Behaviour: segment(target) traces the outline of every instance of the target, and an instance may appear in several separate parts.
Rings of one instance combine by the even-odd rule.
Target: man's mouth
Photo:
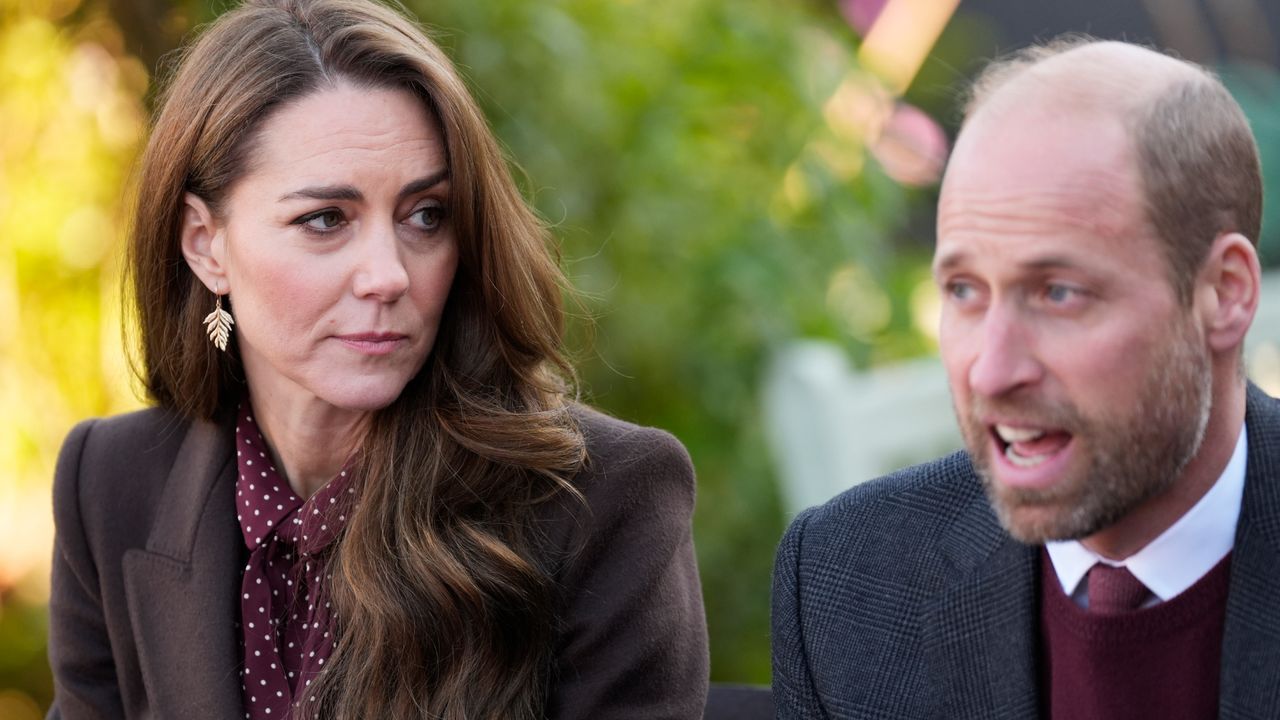
[[[990,427],[997,445],[1010,463],[1018,467],[1027,468],[1036,467],[1064,448],[1072,439],[1071,434],[1061,429],[996,424]]]

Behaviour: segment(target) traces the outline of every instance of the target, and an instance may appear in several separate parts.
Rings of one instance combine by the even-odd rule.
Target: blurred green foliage
[[[411,3],[425,23],[454,30],[436,33],[471,81],[497,132],[526,171],[529,194],[555,227],[572,281],[587,295],[595,338],[579,331],[580,367],[588,399],[616,415],[673,431],[689,448],[700,478],[695,530],[712,641],[714,679],[768,683],[769,594],[773,552],[785,523],[763,437],[757,392],[763,364],[773,346],[799,336],[837,339],[863,364],[924,352],[928,342],[913,325],[909,291],[922,280],[922,250],[899,252],[894,241],[910,211],[908,194],[866,162],[861,138],[839,134],[824,118],[824,105],[841,82],[855,72],[852,37],[827,7],[769,0],[682,0],[618,1],[431,0]],[[852,274],[856,282],[831,283]]]
[[[906,221],[932,197],[898,187],[869,160],[855,124],[833,122],[828,101],[842,82],[861,81],[854,63],[855,39],[825,2],[690,0],[410,0],[410,5],[460,65],[521,172],[522,185],[554,229],[566,267],[587,308],[570,323],[586,399],[623,418],[669,429],[688,446],[700,478],[695,530],[712,639],[712,673],[716,680],[767,683],[770,575],[774,548],[785,522],[764,440],[757,391],[764,364],[774,347],[796,336],[836,339],[862,366],[922,353],[932,347],[918,317],[930,294],[924,263],[932,231]],[[0,0],[0,202],[0,407],[6,420],[0,436],[0,518],[36,518],[0,534],[0,716],[25,717],[51,700],[44,648],[49,541],[48,485],[60,440],[76,419],[134,408],[120,343],[117,255],[122,237],[125,184],[142,132],[148,74],[143,62],[212,11],[189,2],[170,2],[158,34],[107,0]]]
[[[133,408],[121,349],[114,255],[121,233],[121,191],[145,123],[140,99],[149,75],[141,63],[127,56],[115,25],[103,13],[86,11],[71,21],[78,4],[61,0],[0,1],[0,418],[0,592],[0,717],[16,720],[38,717],[53,695],[45,651],[48,568],[53,528],[48,500],[54,460],[63,436],[76,419]]]
[[[1273,189],[1270,195],[1276,198],[1275,188],[1280,188],[1280,77],[1275,68],[1238,62],[1223,65],[1217,69],[1222,80],[1240,104],[1248,118],[1257,142],[1262,165],[1264,188]],[[1262,232],[1258,242],[1263,268],[1280,268],[1280,202],[1263,202]]]

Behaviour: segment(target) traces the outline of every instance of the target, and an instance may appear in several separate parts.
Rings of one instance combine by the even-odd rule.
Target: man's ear
[[[1260,264],[1256,250],[1249,240],[1239,233],[1223,233],[1218,236],[1211,247],[1199,274],[1196,296],[1199,304],[1207,342],[1214,352],[1235,352],[1241,347],[1256,313],[1261,285]]]
[[[205,201],[193,193],[187,192],[184,197],[184,206],[182,210],[181,247],[185,260],[193,272],[211,292],[222,294],[230,291],[226,272],[225,229]]]

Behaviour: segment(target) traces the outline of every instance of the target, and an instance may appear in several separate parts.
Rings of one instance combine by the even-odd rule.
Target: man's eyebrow
[[[1018,262],[1019,267],[1024,270],[1039,271],[1070,269],[1080,269],[1085,266],[1078,260],[1065,255],[1046,255]],[[931,269],[935,275],[966,264],[970,259],[971,253],[965,250],[954,250],[936,258]]]
[[[1023,268],[1033,270],[1078,269],[1082,267],[1081,263],[1066,256],[1051,255],[1037,258],[1020,263]]]
[[[358,201],[363,199],[362,192],[349,185],[328,185],[307,187],[285,194],[279,198],[279,202],[297,199]],[[449,170],[445,168],[425,177],[407,183],[399,192],[398,197],[402,198],[428,190],[449,178]]]
[[[964,264],[968,261],[970,254],[964,250],[953,250],[935,258],[931,269],[934,274],[951,269]]]

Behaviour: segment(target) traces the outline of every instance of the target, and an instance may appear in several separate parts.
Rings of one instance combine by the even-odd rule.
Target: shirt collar
[[[1247,454],[1247,429],[1242,426],[1231,458],[1215,483],[1196,504],[1172,525],[1142,549],[1119,563],[1108,560],[1092,552],[1077,540],[1046,542],[1045,547],[1065,594],[1074,597],[1081,588],[1082,582],[1089,569],[1098,562],[1125,567],[1161,601],[1173,598],[1187,589],[1212,569],[1233,547],[1244,489]]]
[[[236,505],[238,519],[247,547],[253,549],[259,546],[281,525],[282,521],[302,505],[302,501],[278,472],[268,451],[268,446],[254,419],[248,402],[243,402],[238,411],[235,440],[238,470]]]
[[[273,535],[299,546],[299,552],[304,555],[318,553],[331,543],[344,526],[348,515],[354,504],[355,487],[351,477],[351,461],[334,477],[305,502],[296,494],[274,465],[266,441],[254,419],[248,401],[239,407],[236,429],[236,440],[238,473],[236,502],[237,516],[246,545],[251,551],[267,542]]]

